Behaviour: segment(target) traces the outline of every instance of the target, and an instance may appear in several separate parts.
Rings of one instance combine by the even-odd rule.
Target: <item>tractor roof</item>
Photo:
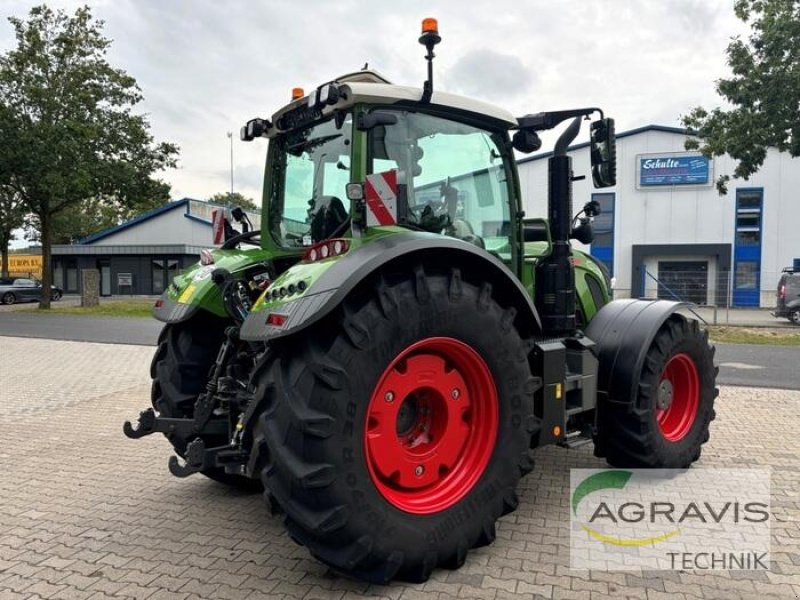
[[[321,112],[324,117],[335,111],[347,108],[359,103],[391,105],[401,103],[405,104],[418,103],[423,92],[420,88],[390,84],[388,79],[371,69],[347,74],[332,81],[339,86],[341,96],[335,104],[323,106]],[[471,114],[478,118],[495,121],[500,125],[510,128],[518,125],[517,119],[508,111],[488,103],[450,93],[434,91],[429,104],[433,107],[451,109]],[[276,125],[268,131],[269,138],[280,132],[281,128],[277,125],[280,121],[280,117],[289,112],[307,106],[315,91],[311,95],[300,98],[287,105],[273,115],[272,123]]]

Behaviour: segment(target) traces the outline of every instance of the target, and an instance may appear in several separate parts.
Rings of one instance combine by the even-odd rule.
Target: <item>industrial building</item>
[[[800,269],[800,159],[770,148],[762,169],[747,181],[730,178],[727,195],[719,195],[714,182],[722,174],[732,175],[736,163],[727,156],[710,159],[683,149],[688,133],[685,129],[651,125],[617,134],[617,186],[597,191],[592,187],[588,144],[575,145],[570,152],[576,177],[588,176],[574,183],[574,208],[576,212],[590,199],[598,200],[603,212],[595,221],[596,238],[588,250],[607,265],[614,279],[616,298],[635,297],[680,299],[704,305],[747,307],[774,307],[777,283],[782,269],[794,266]],[[519,170],[526,213],[531,216],[546,216],[547,153],[520,159]]]
[[[212,246],[211,211],[223,207],[203,201],[184,198],[147,212],[119,225],[98,232],[70,245],[54,245],[52,250],[53,264],[53,283],[63,289],[65,293],[78,293],[80,289],[80,272],[84,269],[97,269],[100,274],[100,292],[102,296],[121,295],[160,295],[178,271],[196,262],[202,249]],[[247,213],[254,225],[258,228],[260,215]]]

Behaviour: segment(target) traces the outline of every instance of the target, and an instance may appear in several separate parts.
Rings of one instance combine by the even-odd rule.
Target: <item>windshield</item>
[[[292,131],[277,138],[277,155],[273,161],[273,178],[275,194],[272,207],[270,228],[273,236],[280,245],[293,247],[306,246],[342,233],[346,229],[349,218],[349,205],[346,201],[346,185],[350,179],[352,117],[348,115],[344,118],[332,119],[301,130]]]

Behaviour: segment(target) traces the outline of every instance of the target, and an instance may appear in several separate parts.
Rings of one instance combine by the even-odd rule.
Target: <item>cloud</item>
[[[443,41],[436,49],[435,88],[492,101],[516,114],[594,105],[616,118],[619,131],[654,122],[677,126],[677,117],[697,104],[716,105],[713,81],[727,74],[724,51],[730,37],[747,30],[734,16],[730,0],[665,0],[661,2],[618,2],[481,0],[466,4],[458,0],[410,0],[392,5],[364,0],[272,0],[268,2],[191,0],[49,0],[49,6],[73,10],[88,1],[95,15],[105,21],[105,34],[113,40],[108,60],[137,78],[146,99],[138,108],[149,115],[155,139],[175,142],[181,147],[180,168],[162,174],[173,187],[173,196],[207,197],[230,187],[230,141],[226,135],[254,116],[269,117],[288,101],[292,86],[310,88],[368,63],[398,84],[420,86],[425,77],[424,49],[417,42],[420,19],[429,16],[438,17]],[[247,143],[234,139],[235,187],[260,200],[266,144],[263,140]],[[23,17],[39,0],[2,0],[3,14]],[[0,21],[0,52],[14,46],[13,32],[6,21]]]
[[[449,88],[464,95],[495,100],[525,94],[534,81],[535,75],[523,63],[519,57],[500,53],[490,49],[477,49],[468,52],[458,59],[445,75],[445,81],[449,84]]]

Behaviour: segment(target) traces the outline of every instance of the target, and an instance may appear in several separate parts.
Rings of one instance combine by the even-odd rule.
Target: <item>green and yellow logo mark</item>
[[[582,481],[575,489],[572,494],[571,503],[573,513],[577,518],[577,509],[583,499],[595,492],[608,489],[623,489],[633,475],[631,471],[619,470],[609,470],[591,475]],[[681,529],[677,528],[662,535],[645,538],[623,538],[605,534],[600,532],[586,524],[582,522],[581,527],[590,537],[604,543],[619,546],[633,547],[651,545],[665,540],[681,533]],[[610,511],[605,503],[601,503],[593,513],[590,522],[604,511]]]

